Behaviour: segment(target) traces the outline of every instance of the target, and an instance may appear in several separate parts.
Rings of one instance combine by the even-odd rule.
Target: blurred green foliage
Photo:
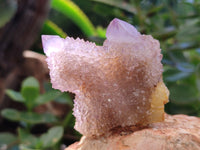
[[[189,115],[200,116],[200,0],[114,0],[86,0],[82,1],[78,0],[52,0],[49,15],[41,31],[41,34],[56,34],[62,37],[71,36],[75,38],[78,37],[94,42],[97,44],[102,44],[105,39],[106,27],[113,18],[118,18],[128,22],[136,27],[142,34],[149,34],[160,41],[163,57],[162,63],[164,67],[163,78],[165,83],[170,91],[170,101],[166,106],[166,112],[172,114],[177,114],[181,113]],[[59,97],[62,94],[57,91],[50,91],[41,96],[38,92],[38,84],[34,81],[30,81],[34,83],[30,83],[23,82],[22,86],[31,85],[29,88],[22,89],[20,93],[11,90],[7,90],[7,94],[14,100],[23,103],[27,109],[26,113],[11,109],[2,110],[2,115],[7,119],[20,122],[24,125],[24,128],[18,130],[19,138],[9,133],[0,133],[0,143],[13,143],[11,142],[21,139],[21,149],[28,147],[27,146],[25,138],[35,140],[30,133],[25,130],[27,125],[30,127],[38,123],[47,123],[45,118],[50,117],[45,114],[36,114],[32,111],[34,107],[48,102],[55,99],[59,102],[67,103],[72,107],[72,103],[67,95]],[[14,5],[6,5],[4,9],[0,9],[0,18],[7,18],[5,19],[0,19],[0,26],[3,26],[12,16],[15,11]],[[47,119],[52,121],[53,125],[62,125],[66,130],[73,119],[71,111],[62,121],[55,118]],[[37,40],[32,49],[43,54],[42,50],[41,41]],[[44,137],[50,135],[53,131],[50,129],[45,135],[41,135],[39,139],[41,139],[44,145],[50,141],[43,141]],[[43,145],[37,139],[34,145],[40,147]],[[0,8],[3,8],[4,2],[0,0]],[[55,127],[55,131],[59,128]],[[40,40],[40,35],[37,36]],[[61,134],[57,136],[60,138]],[[29,92],[33,90],[35,92]],[[57,124],[53,123],[57,121]]]
[[[59,99],[65,99],[61,103],[67,104],[71,106],[72,104],[72,100],[67,93],[61,93],[60,91],[52,89],[47,85],[45,86],[49,88],[47,92],[41,95],[39,93],[40,89],[39,82],[33,77],[28,77],[22,82],[21,91],[17,92],[10,89],[6,90],[6,94],[14,101],[19,102],[25,105],[26,109],[25,111],[21,111],[14,109],[10,108],[6,108],[1,111],[1,116],[9,120],[14,122],[18,122],[20,125],[17,130],[17,136],[11,133],[5,132],[0,133],[0,149],[6,148],[11,150],[15,149],[26,150],[39,149],[43,150],[48,149],[59,149],[58,143],[63,136],[64,132],[64,128],[70,130],[69,123],[75,121],[72,121],[72,114],[70,113],[66,116],[64,120],[56,116],[52,112],[42,113],[37,113],[33,110],[39,105],[46,104],[51,101],[55,101],[59,102]],[[51,126],[46,133],[40,133],[40,136],[32,134],[32,128],[38,124],[46,124],[49,126]]]

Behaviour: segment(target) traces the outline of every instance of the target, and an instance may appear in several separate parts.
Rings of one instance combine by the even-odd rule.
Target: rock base
[[[132,132],[128,131],[125,131],[93,139],[83,136],[80,141],[75,143],[71,145],[64,150],[200,150],[200,118],[183,115],[176,115],[172,116],[167,114],[165,117],[166,118],[164,122],[150,124],[149,126],[143,129]]]

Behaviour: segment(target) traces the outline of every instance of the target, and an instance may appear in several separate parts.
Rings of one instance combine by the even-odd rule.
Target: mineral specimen
[[[107,38],[102,46],[98,46],[93,43],[79,39],[68,38],[64,39],[57,36],[42,35],[42,40],[44,51],[47,56],[47,61],[49,66],[51,81],[54,88],[63,91],[69,91],[76,94],[74,105],[73,113],[76,118],[75,129],[87,137],[99,136],[115,128],[121,128],[133,126],[144,126],[150,123],[164,120],[164,105],[168,100],[168,91],[163,82],[162,81],[162,66],[161,61],[162,57],[159,42],[148,35],[142,35],[131,25],[118,19],[115,19],[109,24],[106,35]]]

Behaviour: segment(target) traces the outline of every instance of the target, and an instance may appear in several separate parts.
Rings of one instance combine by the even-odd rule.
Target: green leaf
[[[152,32],[153,37],[156,37],[154,38],[159,39],[159,41],[164,41],[170,38],[175,36],[177,32],[177,29],[174,27],[172,26],[167,28],[161,29],[159,30],[161,31],[157,31],[153,33]]]
[[[48,20],[46,20],[43,26],[42,30],[42,34],[54,35],[58,35],[63,38],[65,38],[67,35],[63,30],[54,23],[52,21]]]
[[[72,107],[73,105],[73,101],[70,95],[68,94],[70,93],[65,92],[63,93],[58,97],[54,100],[57,102],[63,104],[67,104]]]
[[[188,104],[182,105],[184,104],[179,105],[181,104],[176,104],[169,102],[171,103],[166,104],[165,108],[167,112],[167,113],[174,114],[180,114],[193,115],[197,112],[196,111],[193,106],[193,105]],[[195,104],[194,102],[193,104]]]
[[[198,100],[198,99],[197,95],[198,91],[196,87],[191,85],[192,84],[187,84],[183,83],[185,84],[181,83],[183,84],[176,84],[172,86],[169,87],[170,93],[170,100],[172,103],[179,104],[189,104],[194,102]]]
[[[25,101],[21,94],[18,92],[14,91],[10,89],[8,89],[7,91],[6,89],[6,94],[13,100],[19,102],[24,102]]]
[[[1,132],[0,135],[0,148],[1,150],[1,146],[5,144],[7,145],[11,144],[16,141],[17,141],[17,136],[16,138],[13,134],[6,132]]]
[[[47,92],[42,95],[39,96],[36,100],[37,105],[45,104],[46,103],[53,100],[63,94],[61,92],[56,90],[52,90],[52,91]]]
[[[20,121],[20,114],[21,116],[20,112],[14,109],[5,109],[1,111],[1,115],[5,118],[12,121]]]
[[[37,88],[39,88],[39,83],[36,78],[32,77],[29,77],[25,79],[22,84],[22,88],[32,87]]]
[[[38,138],[37,138],[30,133],[20,128],[18,130],[19,140],[20,138],[20,143],[23,144],[20,149],[26,150],[25,149],[29,150],[27,149],[31,148],[39,147],[37,146],[42,144],[41,143]]]
[[[55,89],[52,88],[52,84],[49,82],[44,82],[44,87],[45,91],[50,91]]]
[[[165,78],[165,81],[172,82],[174,82],[188,77],[192,74],[191,73],[185,72],[181,72],[177,73]]]
[[[68,127],[69,127],[70,122],[71,122],[73,117],[72,112],[71,110],[69,113],[68,111],[68,113],[64,120],[62,124],[64,128],[65,126],[65,128]]]
[[[56,122],[57,120],[55,116],[51,114],[47,113],[43,114],[39,114],[32,112],[22,112],[20,118],[21,116],[20,120],[25,122],[28,123],[33,124],[48,123]]]
[[[176,64],[176,68],[181,71],[190,73],[194,72],[195,68],[196,67],[192,64],[184,62],[181,62]]]
[[[98,2],[112,6],[116,7],[129,12],[135,14],[137,14],[137,10],[134,6],[129,4],[130,3],[127,3],[124,1],[108,0],[92,0]]]
[[[52,5],[52,8],[62,13],[71,19],[83,32],[86,36],[92,36],[96,34],[95,28],[88,18],[78,6],[70,0],[52,0],[51,7]]]
[[[196,85],[199,92],[199,97],[200,95],[200,63],[199,63],[196,68]]]
[[[34,103],[34,100],[38,97],[39,93],[39,89],[34,87],[25,87],[27,88],[23,88],[21,91],[23,97],[27,103]]]
[[[193,50],[194,48],[198,48],[199,47],[199,43],[197,42],[191,41],[193,42],[181,43],[174,44],[166,50],[171,51],[182,51]]]
[[[45,91],[47,91],[47,93],[53,93],[54,97],[53,95],[54,98],[50,98],[55,100],[53,101],[55,101],[62,104],[67,104],[71,106],[73,106],[73,103],[72,98],[68,92],[61,92],[52,88],[52,84],[48,82],[47,84],[47,82],[45,83],[44,84]],[[39,101],[40,101],[41,100],[36,100]],[[55,96],[54,94],[55,92]],[[37,102],[39,103],[41,102]]]
[[[55,116],[51,114],[46,114],[48,113],[44,114],[37,114],[32,112],[29,112],[25,113],[21,113],[21,120],[28,123],[33,124],[45,123],[49,123],[56,122],[57,120]]]
[[[162,8],[163,10],[164,4],[160,4],[160,5],[152,7],[150,5],[150,8],[147,13],[147,16],[150,17],[151,17],[159,13],[160,10],[161,12]]]
[[[164,78],[164,81],[169,82],[176,82],[176,81],[184,79],[190,77],[192,73],[190,72],[181,72],[176,69],[170,69],[166,70],[163,74]]]
[[[36,79],[36,78],[33,77],[29,77],[25,79],[22,84],[21,93],[24,99],[25,99],[26,107],[30,110],[34,107],[36,98],[39,96],[39,83]]]
[[[52,127],[52,128],[48,130],[48,132],[44,134],[40,137],[40,141],[42,142],[43,146],[43,148],[50,147],[54,145],[62,138],[64,131],[63,127],[59,126],[55,126],[57,127]]]
[[[183,23],[180,25],[178,35],[177,33],[176,37],[179,42],[192,42],[196,41],[198,42],[197,44],[199,43],[200,35],[197,33],[200,33],[199,23],[199,19],[197,18],[193,19],[188,19]],[[185,36],[186,35],[188,36]]]
[[[14,109],[4,109],[1,113],[1,114],[3,117],[12,121],[24,122],[29,124],[33,124],[48,123],[56,122],[57,120],[55,116],[51,114],[47,113],[43,114],[39,114],[32,112],[21,112]]]
[[[19,146],[19,150],[43,150],[39,148],[40,149],[36,148],[38,149],[34,148],[29,148],[31,147],[24,144],[20,144]]]
[[[97,29],[96,29],[99,36],[99,37],[104,38],[106,38],[106,29],[105,29],[100,26],[98,26]]]

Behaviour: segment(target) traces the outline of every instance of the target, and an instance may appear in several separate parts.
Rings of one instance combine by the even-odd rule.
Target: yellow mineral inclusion
[[[152,102],[151,100],[151,108],[150,110],[151,114],[149,118],[149,123],[159,122],[164,120],[164,103],[165,105],[168,101],[169,96],[169,92],[167,88],[163,82],[164,81],[160,81],[157,85],[154,92],[152,93],[151,98]]]

